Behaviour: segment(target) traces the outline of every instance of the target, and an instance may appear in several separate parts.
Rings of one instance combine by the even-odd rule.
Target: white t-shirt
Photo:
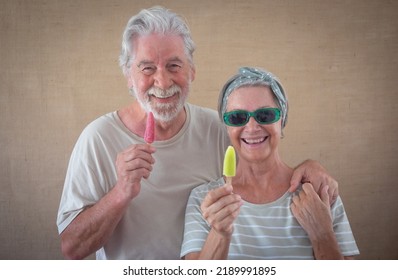
[[[292,201],[292,194],[287,192],[280,198],[270,203],[264,204],[253,204],[245,201],[241,208],[238,216],[234,223],[234,230],[229,248],[228,259],[314,259],[312,246],[307,234],[293,215],[290,209]],[[209,191],[225,184],[222,178],[217,181],[205,184],[194,189],[189,198],[187,206],[185,222],[184,239],[182,247],[181,257],[193,252],[197,252],[201,251],[203,247],[210,230],[210,226],[203,217],[201,213],[200,206],[204,198]],[[331,208],[333,227],[341,252],[345,256],[349,256],[358,255],[359,253],[354,237],[343,206],[342,201],[339,196]]]
[[[152,145],[157,149],[154,154],[155,162],[149,178],[141,180],[141,190],[138,196],[132,200],[128,209],[106,244],[96,253],[97,259],[179,259],[183,232],[185,209],[189,194],[193,187],[215,180],[221,176],[224,153],[229,143],[228,137],[224,126],[219,119],[216,111],[188,104],[185,107],[187,114],[187,119],[184,125],[177,135],[167,141],[155,141]],[[145,140],[131,132],[123,125],[116,111],[105,115],[94,121],[85,128],[78,140],[72,153],[67,172],[57,218],[58,230],[60,234],[79,213],[89,206],[94,204],[113,188],[117,181],[117,176],[115,165],[117,154],[133,144],[142,144]]]

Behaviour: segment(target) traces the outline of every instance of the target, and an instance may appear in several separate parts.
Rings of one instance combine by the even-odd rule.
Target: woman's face
[[[238,154],[240,159],[244,159],[250,162],[260,162],[270,157],[278,155],[278,147],[281,136],[281,119],[272,124],[260,125],[252,116],[246,125],[238,127],[227,126],[230,139]],[[243,110],[251,112],[261,108],[279,108],[276,104],[270,88],[263,86],[252,86],[248,87],[244,87],[234,90],[228,98],[226,112],[229,112],[235,110]]]

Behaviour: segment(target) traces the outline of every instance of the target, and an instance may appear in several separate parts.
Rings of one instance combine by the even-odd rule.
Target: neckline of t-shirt
[[[253,203],[242,199],[243,203],[243,205],[246,205],[252,208],[261,208],[268,207],[266,208],[273,207],[276,205],[279,205],[280,203],[286,199],[287,199],[293,194],[288,191],[286,191],[282,196],[275,200],[271,202],[265,203]],[[225,185],[225,182],[224,178],[221,178]]]
[[[155,147],[161,147],[169,145],[174,143],[179,140],[188,128],[191,121],[191,112],[189,104],[188,103],[184,105],[184,108],[186,112],[186,120],[183,126],[178,133],[171,138],[166,140],[160,141],[155,141],[151,144]],[[144,138],[141,137],[130,131],[124,124],[121,120],[119,116],[117,111],[113,111],[113,116],[116,121],[123,130],[124,131],[136,141],[144,144],[145,142]]]

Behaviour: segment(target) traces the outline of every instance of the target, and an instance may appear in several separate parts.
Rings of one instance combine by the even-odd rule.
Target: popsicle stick
[[[226,177],[226,184],[228,185],[232,185],[232,177]]]

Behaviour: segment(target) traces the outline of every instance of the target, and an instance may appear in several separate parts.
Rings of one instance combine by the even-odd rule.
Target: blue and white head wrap
[[[246,67],[242,67],[238,69],[238,73],[229,79],[222,89],[219,96],[218,111],[221,121],[226,110],[228,98],[233,91],[237,89],[242,87],[255,86],[269,86],[274,95],[276,101],[281,112],[282,120],[282,128],[284,128],[287,122],[288,110],[288,103],[286,95],[284,90],[281,84],[275,76],[271,73],[267,71],[257,68]]]

